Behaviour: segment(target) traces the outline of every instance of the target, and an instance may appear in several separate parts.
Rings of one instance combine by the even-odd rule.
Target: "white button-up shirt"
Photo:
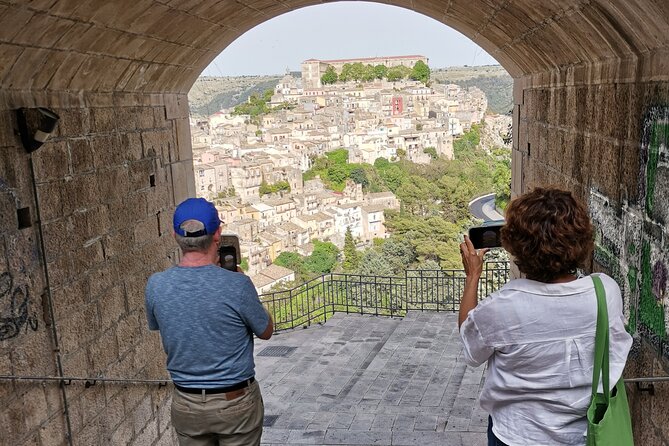
[[[493,420],[493,431],[500,440],[511,446],[572,445],[585,445],[584,433],[587,429],[586,410],[590,403],[597,307],[594,285],[590,277],[584,277],[567,283],[549,284],[526,279],[512,280],[501,289],[482,301],[470,312],[460,328],[466,362],[475,368],[488,360],[488,373],[480,399],[481,407],[490,413]],[[609,320],[610,354],[610,383],[612,388],[621,376],[633,338],[625,331],[620,289],[613,278],[600,274],[605,289]]]

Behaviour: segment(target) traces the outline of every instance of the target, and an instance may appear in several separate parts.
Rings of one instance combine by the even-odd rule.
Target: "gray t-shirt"
[[[254,376],[253,343],[253,334],[261,335],[268,326],[269,318],[261,304],[251,280],[245,275],[227,270],[215,265],[196,267],[176,267],[154,274],[149,278],[145,292],[146,311],[149,328],[160,332],[164,349],[167,354],[167,369],[176,384],[186,387],[212,388],[229,386]]]

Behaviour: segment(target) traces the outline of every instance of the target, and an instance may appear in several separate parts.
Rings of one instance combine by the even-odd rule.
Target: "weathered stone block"
[[[11,352],[11,361],[14,375],[50,375],[55,372],[54,363],[49,339],[50,333],[44,323],[41,316],[37,315],[36,310],[41,311],[41,300],[38,296],[30,300],[29,315],[30,319],[34,319],[36,331],[24,326],[22,331],[12,342],[14,347]]]
[[[133,436],[133,427],[132,420],[128,418],[121,424],[111,433],[109,437],[108,444],[124,444],[126,445],[131,443]]]
[[[593,144],[590,160],[592,176],[592,184],[596,186],[598,190],[614,202],[620,205],[620,146],[608,140],[600,139],[593,140]]]
[[[129,179],[128,168],[125,166],[114,166],[106,170],[101,170],[97,171],[98,183],[98,198],[104,203],[110,203],[117,202],[126,198],[129,192]],[[124,215],[112,215],[113,218],[122,218]]]
[[[68,221],[63,218],[62,219],[54,220],[47,223],[45,222],[42,227],[44,239],[45,251],[47,262],[51,262],[57,258],[68,249],[69,245],[68,238],[69,229],[68,228]]]
[[[35,178],[37,182],[51,181],[61,179],[69,174],[69,157],[67,145],[66,141],[50,141],[32,155],[33,159]]]
[[[137,132],[132,132],[128,133],[121,134],[121,147],[125,150],[126,158],[131,161],[136,161],[142,159],[143,155],[143,149],[141,137],[141,134]]]
[[[119,283],[111,287],[101,294],[98,300],[98,312],[100,316],[101,326],[104,331],[118,322],[119,320],[127,315],[127,311],[124,287]]]
[[[52,290],[52,300],[54,307],[54,316],[57,324],[63,319],[67,317],[71,312],[85,305],[88,301],[90,297],[90,278],[86,275],[84,276],[74,276],[74,279],[63,286]]]
[[[66,430],[64,417],[60,414],[56,414],[39,428],[39,437],[42,445],[49,445],[62,446],[66,445]]]
[[[192,151],[190,129],[189,120],[185,118],[175,120],[176,126],[177,139],[178,151],[178,160],[185,160],[192,159]]]
[[[121,141],[118,134],[114,134],[108,135],[94,137],[90,141],[94,156],[94,164],[97,169],[103,169],[122,164],[126,160],[125,152],[121,146]]]
[[[110,108],[90,108],[91,131],[95,133],[109,133],[115,131],[117,128],[117,122],[123,122],[122,116],[117,116],[123,113],[123,109],[116,110],[110,107]]]
[[[85,304],[65,315],[61,317],[63,319],[58,321],[60,330],[59,335],[61,339],[61,347],[64,354],[74,353],[81,349],[83,345],[89,342],[95,338],[99,331],[100,326],[97,311],[97,307],[93,304]]]
[[[98,194],[98,177],[93,172],[67,178],[64,182],[59,183],[62,187],[62,194],[61,198],[62,208],[62,213],[66,215],[73,213],[75,211],[84,211],[96,205],[99,199]]]
[[[76,139],[70,139],[68,143],[71,165],[71,171],[73,175],[90,172],[94,169],[94,155],[90,145],[90,141],[87,139],[80,138]]]
[[[142,190],[150,187],[150,176],[155,174],[155,159],[150,158],[146,158],[141,160],[133,162],[129,164],[129,186],[131,192]]]
[[[31,431],[49,418],[44,390],[41,386],[32,386],[23,396],[23,409],[26,416],[25,421],[25,427],[26,431]]]
[[[89,359],[93,370],[96,375],[104,375],[109,365],[118,360],[119,353],[116,338],[116,333],[112,328],[99,335],[88,347]]]
[[[111,227],[115,230],[125,230],[134,226],[134,222],[142,219],[146,217],[147,213],[146,198],[140,194],[134,194],[131,196],[123,199],[110,202],[108,206],[111,219]],[[130,235],[126,235],[127,238],[130,239]]]
[[[89,244],[72,250],[71,270],[73,277],[79,277],[84,275],[88,272],[102,265],[105,260],[103,243],[101,238]]]
[[[152,107],[154,119],[154,127],[158,129],[166,128],[170,126],[170,122],[166,118],[166,111],[164,106],[158,106],[156,107]]]

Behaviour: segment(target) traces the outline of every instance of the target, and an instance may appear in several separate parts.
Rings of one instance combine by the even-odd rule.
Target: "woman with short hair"
[[[488,372],[480,398],[481,407],[490,413],[488,433],[489,446],[585,445],[586,411],[590,402],[597,312],[597,300],[593,280],[588,276],[579,277],[577,271],[590,261],[594,245],[593,230],[586,207],[569,192],[553,188],[537,188],[511,202],[506,212],[506,222],[501,231],[502,245],[525,278],[511,280],[504,287],[477,303],[478,283],[482,272],[483,256],[487,250],[476,250],[468,238],[460,246],[466,277],[465,287],[460,306],[459,323],[466,363],[475,367],[488,362]],[[621,376],[633,340],[625,330],[620,289],[614,280],[605,274],[599,274],[605,288],[609,319],[610,345],[610,382],[612,388]]]

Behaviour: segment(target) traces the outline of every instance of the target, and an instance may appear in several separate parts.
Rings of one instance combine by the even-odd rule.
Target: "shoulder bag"
[[[609,378],[609,323],[605,292],[601,279],[597,276],[591,276],[595,286],[598,306],[596,331],[591,403],[587,411],[588,428],[587,433],[587,446],[633,446],[634,443],[629,409],[624,382],[622,376],[618,381],[612,391],[610,391]],[[603,394],[597,392],[601,375]]]

